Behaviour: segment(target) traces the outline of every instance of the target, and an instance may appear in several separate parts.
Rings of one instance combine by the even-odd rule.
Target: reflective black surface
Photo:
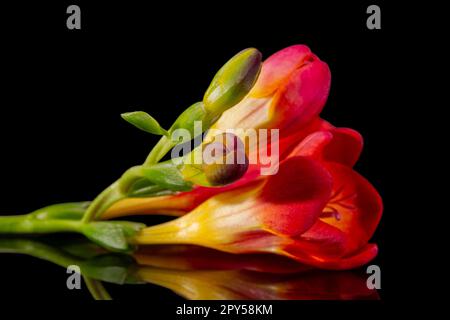
[[[251,46],[257,47],[266,57],[280,49],[296,43],[306,44],[331,67],[332,85],[327,105],[321,115],[334,124],[357,129],[365,137],[365,149],[355,169],[371,181],[384,198],[386,209],[373,241],[379,245],[380,253],[373,263],[385,268],[388,249],[387,221],[393,222],[395,186],[388,183],[389,174],[395,177],[397,172],[391,152],[398,147],[397,138],[392,137],[399,122],[394,111],[406,107],[392,105],[387,94],[386,79],[393,75],[388,62],[393,59],[390,48],[398,39],[393,33],[394,10],[383,7],[383,28],[376,32],[368,31],[365,24],[367,3],[351,4],[324,4],[280,2],[267,6],[257,3],[218,6],[187,3],[177,6],[169,3],[162,7],[151,4],[100,3],[82,2],[82,31],[76,32],[67,31],[65,10],[70,3],[62,1],[55,4],[36,2],[3,5],[4,15],[1,25],[3,63],[1,104],[2,110],[0,131],[2,152],[0,163],[2,170],[0,214],[23,214],[52,203],[90,200],[127,168],[143,161],[156,138],[132,129],[119,117],[120,113],[137,109],[146,110],[166,126],[187,106],[201,97],[215,69],[240,49]],[[215,278],[216,265],[205,284],[214,287],[210,292],[222,292],[216,288],[220,282],[235,283],[228,278],[242,279],[242,290],[232,290],[236,298],[259,297],[259,292],[246,293],[252,284],[261,284],[261,297],[280,298],[305,298],[374,298],[364,290],[365,270],[338,273],[302,272],[282,277],[239,270],[229,270]],[[81,290],[67,290],[67,269],[26,254],[2,254],[0,258],[1,291],[9,300],[34,299],[59,299],[92,300],[84,282]],[[103,284],[114,299],[122,300],[140,299],[162,301],[190,296],[184,292],[166,288],[156,281],[154,266],[146,266],[147,284]],[[167,271],[168,278],[190,281],[195,278],[191,271]],[[162,222],[165,218],[153,217],[138,220],[151,224]],[[59,237],[52,237],[52,245],[60,249]],[[341,285],[348,277],[353,286]],[[383,279],[393,275],[386,270]]]
[[[344,271],[326,271],[316,270],[283,257],[265,254],[251,255],[234,255],[194,246],[146,246],[129,255],[109,253],[84,239],[64,236],[60,237],[16,238],[0,238],[0,251],[2,259],[2,274],[8,274],[2,286],[2,290],[12,296],[44,294],[48,299],[58,299],[64,297],[72,299],[88,299],[91,293],[95,299],[113,298],[120,299],[150,298],[163,299],[226,300],[320,300],[379,299],[378,290],[368,289],[366,282],[368,277],[364,270]],[[80,288],[76,288],[73,270],[74,265],[79,267],[84,280]],[[99,296],[91,286],[93,281],[101,288],[105,284],[106,296]]]

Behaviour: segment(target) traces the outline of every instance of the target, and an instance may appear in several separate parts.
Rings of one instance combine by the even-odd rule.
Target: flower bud
[[[213,141],[204,145],[203,152],[203,161],[202,168],[207,179],[213,186],[224,185],[229,184],[237,180],[243,176],[247,170],[249,164],[248,159],[245,153],[245,147],[241,140],[233,134],[229,133],[223,133],[223,134],[216,136]]]
[[[176,120],[170,129],[171,134],[178,129],[185,129],[189,131],[192,135],[194,133],[195,125],[195,121],[201,121],[204,128],[203,130],[207,130],[211,123],[205,123],[206,118],[206,111],[203,102],[197,102],[189,107],[184,111],[180,115]]]
[[[204,96],[203,100],[207,112],[211,114],[213,119],[218,118],[222,113],[242,100],[252,88],[256,81],[260,72],[262,64],[262,55],[256,48],[248,48],[238,53],[225,64],[217,73],[211,83]]]
[[[195,185],[211,187],[212,186],[220,186],[229,184],[237,180],[243,176],[248,168],[249,162],[245,152],[245,147],[241,140],[233,134],[229,133],[224,133],[214,137],[211,141],[200,146],[184,157],[184,163],[180,165],[180,171],[185,181],[190,182]]]

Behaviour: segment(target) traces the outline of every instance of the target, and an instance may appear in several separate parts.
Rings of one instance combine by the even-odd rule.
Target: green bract
[[[103,247],[113,251],[132,251],[126,239],[131,237],[146,225],[143,224],[123,221],[105,222],[101,222],[94,222],[83,224],[80,229],[83,234],[88,238]]]
[[[147,113],[142,111],[137,111],[131,112],[121,114],[122,118],[136,127],[146,132],[158,135],[168,135],[168,132],[160,126],[158,122],[151,116]]]
[[[147,167],[142,167],[143,176],[148,180],[157,185],[173,191],[188,191],[192,189],[192,183],[185,180],[180,171],[179,168],[170,161],[160,163]]]

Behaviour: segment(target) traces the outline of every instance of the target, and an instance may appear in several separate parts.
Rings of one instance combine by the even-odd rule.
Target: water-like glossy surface
[[[251,255],[235,255],[195,246],[151,246],[141,247],[131,255],[111,254],[81,238],[53,237],[51,238],[0,238],[0,253],[3,277],[2,286],[3,295],[9,291],[13,297],[16,293],[33,294],[40,292],[39,298],[89,298],[86,281],[96,280],[105,286],[113,298],[122,299],[153,297],[160,299],[199,299],[204,300],[215,299],[274,299],[278,300],[301,299],[337,300],[348,299],[379,299],[377,290],[368,289],[366,284],[367,274],[362,270],[340,272],[315,270],[283,257],[265,254]],[[83,277],[82,290],[69,290],[66,285],[67,279],[70,275],[65,268],[71,265],[79,266]]]

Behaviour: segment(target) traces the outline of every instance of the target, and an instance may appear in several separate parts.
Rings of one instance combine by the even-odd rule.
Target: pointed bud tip
[[[262,55],[256,48],[249,48],[243,50],[230,59],[217,73],[211,83],[204,96],[203,100],[207,111],[214,114],[220,114],[233,106],[242,100],[252,88],[258,78],[262,64]]]

